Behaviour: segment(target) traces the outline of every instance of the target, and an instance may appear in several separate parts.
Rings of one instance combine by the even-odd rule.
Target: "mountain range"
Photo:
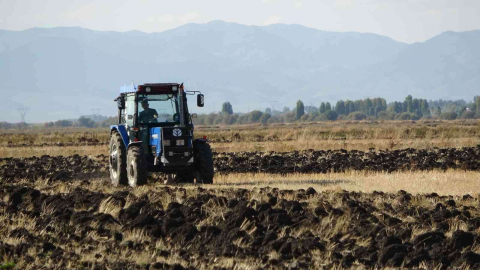
[[[335,102],[339,100],[384,97],[390,102],[402,100],[410,94],[417,98],[434,99],[471,99],[480,92],[480,30],[465,32],[445,32],[423,43],[406,44],[377,34],[349,32],[328,32],[297,25],[278,24],[267,26],[250,26],[219,21],[204,24],[188,24],[174,29],[156,33],[146,33],[138,31],[122,32],[106,32],[73,27],[35,28],[22,31],[0,30],[0,92],[3,97],[0,103],[0,121],[17,122],[21,120],[17,108],[29,108],[26,118],[27,122],[37,122],[76,118],[96,110],[103,115],[116,115],[116,105],[113,101],[122,85],[132,83],[139,84],[153,82],[184,82],[188,90],[202,91],[206,97],[206,108],[196,108],[192,97],[191,112],[206,113],[220,110],[223,102],[230,101],[234,111],[262,110],[274,103],[279,110],[285,106],[293,107],[299,98],[307,105],[317,106],[323,101]]]

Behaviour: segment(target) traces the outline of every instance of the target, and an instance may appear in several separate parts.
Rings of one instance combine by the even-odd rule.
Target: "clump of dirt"
[[[456,197],[433,194],[413,195],[403,191],[397,193],[319,192],[312,188],[305,190],[281,190],[277,188],[231,189],[215,189],[163,187],[144,193],[125,188],[108,193],[80,188],[57,194],[23,186],[13,181],[0,184],[0,218],[5,225],[0,228],[0,257],[16,263],[19,268],[39,268],[50,264],[50,268],[141,269],[231,269],[243,265],[252,269],[281,268],[303,269],[312,268],[379,268],[390,267],[415,268],[422,267],[442,269],[464,267],[480,269],[480,236],[480,204],[478,199],[470,196]]]

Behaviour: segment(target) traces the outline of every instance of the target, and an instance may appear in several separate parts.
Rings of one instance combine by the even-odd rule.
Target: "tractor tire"
[[[127,171],[126,166],[127,162],[127,158],[125,146],[119,133],[114,131],[111,135],[109,147],[110,151],[109,162],[110,177],[111,181],[114,186],[125,185],[127,182]]]
[[[208,184],[212,184],[214,175],[213,156],[211,148],[208,143],[196,143],[194,145],[195,169],[195,173],[196,183]]]
[[[132,146],[128,148],[127,161],[127,167],[128,183],[131,187],[135,187],[140,186],[146,184],[147,180],[148,168],[147,161],[144,152],[143,148],[140,146]]]

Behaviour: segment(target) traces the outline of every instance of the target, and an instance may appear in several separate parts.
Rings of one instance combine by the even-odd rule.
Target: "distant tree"
[[[234,114],[235,115],[226,114],[225,116],[224,114],[222,120],[223,124],[228,125],[230,125],[235,124],[238,118],[238,115]]]
[[[54,126],[57,127],[69,127],[73,126],[73,122],[69,120],[58,120],[54,122]]]
[[[331,121],[333,121],[337,120],[338,115],[335,111],[327,110],[325,114],[327,119]]]
[[[290,108],[286,106],[283,108],[283,113],[286,113],[290,111]]]
[[[300,121],[304,122],[309,121],[310,117],[311,116],[307,113],[303,115],[300,119]]]
[[[461,118],[462,119],[474,119],[475,117],[475,113],[474,111],[470,111],[466,110],[462,113]]]
[[[259,122],[261,117],[263,113],[261,111],[255,110],[250,113],[250,120],[252,123],[256,123]]]
[[[369,107],[368,111],[368,115],[370,116],[374,116],[375,115],[375,111],[374,107]]]
[[[325,107],[326,111],[332,110],[331,105],[329,102],[326,102]]]
[[[230,102],[225,102],[224,104],[223,102],[222,109],[222,113],[225,114],[229,114],[229,115],[233,114],[233,110],[232,106]]]
[[[365,120],[367,117],[367,115],[362,112],[356,111],[358,112],[353,112],[348,115],[348,119],[353,120]]]
[[[413,100],[411,95],[408,95],[405,100],[406,106],[406,111],[410,113],[414,112],[413,111]]]
[[[95,126],[95,122],[91,119],[83,116],[81,116],[78,120],[79,125],[82,127],[93,128]]]
[[[378,119],[385,120],[394,120],[395,114],[394,112],[390,111],[382,111],[378,112],[378,116],[377,114]]]
[[[296,104],[296,115],[295,115],[297,120],[301,118],[305,113],[304,106],[303,102],[300,100],[298,100]]]
[[[271,108],[266,108],[265,111],[265,113],[272,114],[272,112]]]
[[[267,113],[263,113],[261,117],[260,118],[260,122],[264,124],[266,124],[271,117],[271,115]]]
[[[445,112],[441,113],[441,118],[445,120],[452,120],[457,119],[457,113],[453,112]]]
[[[100,126],[103,127],[110,127],[112,125],[116,125],[118,122],[118,117],[108,117],[108,118],[100,123]]]
[[[322,102],[319,109],[320,113],[322,114],[326,112],[326,107],[325,102]]]
[[[288,112],[284,114],[283,115],[284,120],[283,121],[288,123],[293,122],[296,120],[296,112],[292,111],[290,112]]]
[[[395,116],[395,120],[417,120],[419,119],[418,115],[412,113],[404,112],[405,113],[398,114]]]
[[[207,116],[206,120],[206,124],[208,125],[212,125],[214,124],[217,117],[217,114],[213,113],[211,113]]]
[[[46,122],[45,124],[44,122],[44,127],[47,128],[55,127],[54,126],[54,122]]]
[[[336,111],[338,115],[344,115],[345,113],[345,102],[343,100],[337,101],[335,108],[336,108],[335,112]]]
[[[313,106],[305,106],[305,112],[309,114],[315,113],[319,111],[319,109],[317,107]]]

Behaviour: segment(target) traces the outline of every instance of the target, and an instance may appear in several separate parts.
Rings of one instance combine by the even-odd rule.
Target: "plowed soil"
[[[78,156],[62,157],[43,156],[22,159],[0,158],[0,263],[14,263],[18,269],[264,269],[333,269],[413,268],[432,269],[480,269],[480,202],[478,196],[441,196],[434,194],[413,195],[403,191],[395,193],[361,193],[342,191],[318,192],[312,188],[304,190],[280,190],[276,188],[254,188],[250,190],[234,188],[169,187],[155,185],[134,189],[126,187],[114,188],[106,181],[98,179],[108,175],[107,155],[91,158]],[[218,173],[263,171],[275,173],[340,171],[349,169],[382,171],[448,169],[478,170],[480,147],[475,148],[423,150],[409,149],[389,152],[331,151],[310,151],[286,153],[257,153],[215,154],[215,166]],[[48,179],[51,187],[36,187],[34,182],[39,179]],[[89,181],[98,181],[97,190],[83,187]]]
[[[438,170],[456,169],[474,171],[480,171],[480,146],[473,148],[457,148],[425,150],[408,149],[391,151],[371,151],[367,152],[352,150],[353,151],[339,150],[317,151],[312,150],[289,152],[285,153],[263,152],[214,153],[214,161],[215,171],[222,174],[235,173],[273,173],[277,174],[298,173],[316,173],[343,172],[348,170],[371,171],[383,171],[388,172],[418,170]],[[58,180],[78,179],[95,176],[106,176],[108,172],[108,156],[100,155],[93,159],[85,156],[74,155],[69,157],[55,156],[48,156],[24,158],[0,158],[0,179],[7,181],[15,179],[26,179],[35,180],[39,179]]]
[[[343,172],[347,170],[353,170],[382,171],[389,172],[410,170],[457,169],[476,171],[480,170],[480,145],[474,148],[465,147],[460,149],[452,148],[427,150],[407,149],[391,151],[370,151],[366,152],[354,150],[349,151],[341,150],[316,151],[312,150],[281,153],[267,152],[214,153],[214,161],[217,172],[222,173],[236,172],[241,173],[277,173],[281,174],[294,173],[314,173]]]
[[[2,224],[0,231],[0,257],[16,263],[20,269],[229,269],[237,267],[253,269],[276,268],[303,269],[309,268],[328,269],[335,267],[348,268],[421,267],[442,269],[460,267],[480,268],[479,230],[480,226],[480,207],[478,199],[468,196],[461,197],[439,196],[435,194],[413,196],[401,190],[398,194],[338,192],[317,192],[312,188],[305,190],[284,190],[264,188],[250,190],[238,189],[207,190],[200,188],[189,189],[164,187],[142,193],[126,189],[111,193],[93,192],[78,187],[66,193],[53,194],[11,183],[0,186],[0,217]]]
[[[108,174],[108,163],[104,156],[99,156],[99,159],[94,159],[84,156],[75,155],[67,157],[59,156],[49,156],[22,158],[0,158],[0,172],[0,180],[8,182],[18,179],[24,179],[30,181],[34,181],[39,179],[52,180],[57,180],[80,179],[87,177],[104,176]]]

